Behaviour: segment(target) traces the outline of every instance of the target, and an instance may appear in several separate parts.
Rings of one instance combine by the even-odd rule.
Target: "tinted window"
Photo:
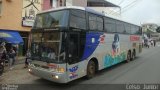
[[[92,14],[90,14],[89,17],[89,26],[90,30],[97,30],[102,31],[103,29],[103,18]]]
[[[142,35],[142,29],[143,28],[139,27],[139,35]]]
[[[72,27],[82,29],[86,29],[86,23],[85,12],[80,10],[71,10],[70,23],[70,27]]]
[[[71,10],[71,14],[77,16],[78,17],[85,18],[85,12],[80,10]]]
[[[138,26],[131,26],[131,34],[140,34],[140,31]]]
[[[89,15],[89,26],[90,30],[96,30],[97,29],[96,16],[94,15]]]
[[[40,14],[37,15],[36,18],[33,28],[44,28],[59,27],[67,27],[68,23],[69,11],[67,10],[60,10],[62,11],[57,11],[44,13]]]
[[[135,30],[134,34],[139,35],[141,35],[142,32],[140,27],[139,26],[135,26]]]
[[[110,32],[116,32],[116,28],[115,21],[114,19],[106,18],[105,19],[105,31]]]
[[[98,30],[102,31],[103,29],[103,19],[101,17],[97,17],[97,26]]]
[[[134,26],[131,25],[131,34],[134,34]]]
[[[127,23],[125,23],[124,26],[124,28],[127,34],[130,34],[131,32],[131,25]]]
[[[69,35],[68,49],[68,57],[69,59],[68,60],[69,64],[73,64],[79,62],[79,46],[78,48],[79,44],[79,36],[80,35],[76,34],[73,33]]]
[[[60,39],[60,33],[58,32],[50,33],[52,32],[47,32],[43,33],[41,49],[42,50],[41,57],[43,60],[49,60],[53,62],[59,61],[58,60],[58,58],[60,53],[59,53]]]
[[[116,21],[116,29],[118,33],[126,33],[125,29],[124,28],[124,23],[120,21]]]

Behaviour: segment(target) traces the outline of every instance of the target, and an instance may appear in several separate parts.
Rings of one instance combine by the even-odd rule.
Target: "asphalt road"
[[[23,81],[23,84],[29,84],[27,85],[21,85],[21,89],[24,88],[28,90],[29,89],[42,89],[40,90],[48,89],[52,90],[57,89],[63,89],[76,90],[74,89],[81,90],[85,89],[95,90],[99,89],[104,90],[127,90],[128,86],[126,85],[134,84],[132,85],[147,84],[160,84],[160,46],[156,46],[158,47],[152,47],[148,49],[146,48],[144,48],[142,53],[134,60],[128,63],[123,62],[110,68],[99,71],[93,79],[87,80],[85,78],[81,78],[77,80],[71,82],[67,84],[59,84],[49,81],[39,78],[30,76],[27,81]],[[143,85],[139,86],[136,87],[141,89],[138,90],[145,90],[141,88],[143,88]],[[160,90],[160,86],[155,89],[153,90]],[[136,90],[134,89],[129,89],[132,90]]]

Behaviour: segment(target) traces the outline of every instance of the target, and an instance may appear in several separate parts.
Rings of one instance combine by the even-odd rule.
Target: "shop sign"
[[[22,15],[22,26],[33,26],[34,21],[37,13],[42,10],[42,0],[23,0],[23,4]]]

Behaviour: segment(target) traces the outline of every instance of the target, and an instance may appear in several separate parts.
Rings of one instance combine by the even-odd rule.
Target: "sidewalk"
[[[0,84],[28,84],[33,83],[31,82],[40,78],[32,75],[28,72],[28,68],[24,68],[24,64],[17,63],[11,71],[7,66],[5,69],[4,73],[3,73],[1,77],[0,75]]]
[[[23,68],[25,65],[25,57],[23,56],[18,56],[20,57],[16,57],[15,65],[12,67],[14,67],[13,70],[10,70],[7,62],[4,69],[4,72],[1,77],[4,76],[6,75],[4,74],[7,74],[11,72],[11,71],[15,71],[16,70],[17,71],[25,69]]]
[[[23,56],[18,56],[16,59],[15,63],[16,65],[19,64],[24,64],[25,62],[25,58],[27,57]]]

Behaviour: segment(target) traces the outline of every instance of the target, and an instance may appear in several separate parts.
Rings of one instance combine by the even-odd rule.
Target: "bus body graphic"
[[[109,54],[104,57],[104,64],[105,68],[108,67],[109,67],[123,61],[126,59],[126,53],[124,52],[119,55],[114,56],[110,55]]]

